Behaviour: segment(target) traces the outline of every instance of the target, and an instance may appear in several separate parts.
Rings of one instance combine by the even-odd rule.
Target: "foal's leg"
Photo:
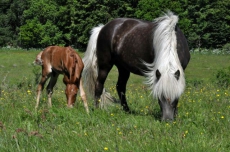
[[[37,109],[39,104],[40,96],[43,89],[44,89],[44,85],[47,80],[49,77],[50,76],[49,72],[46,72],[45,68],[43,68],[42,73],[42,77],[38,85],[37,90],[37,95],[36,104],[35,108]]]
[[[83,86],[82,79],[80,79],[80,95],[84,103],[84,106],[87,112],[88,113],[89,113],[87,101],[84,89],[83,90]]]
[[[47,89],[48,99],[48,106],[51,107],[52,107],[51,97],[53,93],[53,88],[55,85],[57,81],[59,74],[58,74],[54,72],[52,72],[50,80],[48,85],[47,86],[46,91]]]
[[[123,68],[118,67],[119,74],[118,81],[116,87],[118,93],[119,99],[120,97],[121,104],[123,108],[123,110],[128,111],[129,111],[129,109],[126,99],[126,94],[125,96],[126,90],[126,85],[130,75],[130,72],[126,70]]]

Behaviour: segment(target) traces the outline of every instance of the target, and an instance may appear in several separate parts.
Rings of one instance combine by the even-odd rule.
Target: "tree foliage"
[[[27,1],[21,0],[1,0],[0,5],[0,46],[9,45],[19,45],[17,40],[19,35],[18,36],[20,26],[22,25],[22,17],[24,10],[28,9],[28,5]]]
[[[87,44],[91,29],[101,23],[105,24],[114,18],[121,17],[129,17],[152,21],[152,20],[168,10],[172,11],[180,17],[179,25],[188,40],[190,48],[221,48],[229,44],[230,34],[230,4],[229,0],[224,0],[220,1],[216,0],[199,0],[195,1],[181,0],[176,1],[166,0],[84,0],[11,0],[1,0],[0,5],[0,46],[12,45],[26,48],[35,47],[45,47],[49,45],[72,45],[75,47],[84,49]]]
[[[223,46],[225,44],[230,42],[230,10],[229,12],[230,5],[230,1],[228,0],[221,0],[223,1],[215,0],[199,0],[197,1],[189,1],[188,13],[188,17],[191,21],[191,29],[189,35],[191,35],[189,39],[190,45],[194,47],[218,48]]]

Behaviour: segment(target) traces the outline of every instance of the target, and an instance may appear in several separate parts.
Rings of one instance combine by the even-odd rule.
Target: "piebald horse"
[[[50,78],[49,84],[47,86],[46,91],[47,89],[48,99],[48,106],[51,107],[52,105],[51,101],[51,97],[53,93],[53,88],[55,85],[57,81],[59,74],[63,74],[64,76],[63,81],[66,86],[65,95],[66,93],[67,101],[67,106],[72,108],[75,102],[78,90],[80,89],[80,95],[84,103],[85,108],[88,113],[89,111],[85,93],[83,87],[81,76],[84,66],[82,60],[78,54],[70,47],[49,46],[38,54],[35,59],[34,63],[42,66],[42,77],[38,85],[37,90],[37,100],[35,108],[38,108],[40,97],[41,92],[44,88],[44,85],[48,78]]]
[[[183,92],[185,87],[185,80],[184,71],[190,60],[190,54],[186,38],[178,26],[178,16],[169,11],[161,17],[157,18],[152,22],[128,18],[118,18],[111,21],[104,25],[100,25],[97,27],[93,28],[83,60],[85,67],[83,74],[85,86],[88,87],[88,91],[95,100],[96,107],[98,107],[99,103],[104,103],[107,98],[106,97],[110,98],[104,88],[104,84],[108,74],[114,65],[117,67],[119,75],[116,87],[122,106],[125,111],[130,111],[126,99],[126,85],[131,73],[146,77],[146,81],[154,97],[156,97],[160,106],[162,114],[162,120],[173,120],[177,113],[177,106],[179,98]]]

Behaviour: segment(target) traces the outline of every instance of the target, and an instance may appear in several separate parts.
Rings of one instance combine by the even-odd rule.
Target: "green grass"
[[[189,65],[188,66],[186,70],[186,78],[189,80],[193,79],[208,80],[211,78],[213,78],[214,75],[219,69],[229,67],[230,65],[230,56],[228,55],[221,55],[203,54],[192,54]]]
[[[122,111],[120,105],[116,105],[105,110],[98,109],[94,109],[92,101],[89,101],[90,113],[88,116],[79,97],[78,97],[76,106],[72,109],[66,108],[66,102],[61,75],[52,97],[53,105],[52,109],[47,109],[47,98],[45,92],[43,93],[39,109],[34,111],[36,93],[35,72],[40,70],[40,67],[33,66],[32,63],[38,51],[12,51],[0,50],[0,89],[0,152],[11,151],[87,151],[93,152],[108,151],[133,152],[146,151],[150,152],[181,151],[188,152],[201,151],[217,152],[215,151],[228,152],[230,149],[229,136],[230,124],[230,90],[219,87],[212,81],[215,77],[215,72],[219,69],[230,66],[230,56],[192,54],[191,62],[186,70],[187,87],[180,99],[178,107],[179,113],[177,119],[173,122],[161,122],[159,119],[159,104],[149,96],[149,91],[143,83],[144,79],[142,77],[131,75],[127,87],[127,99],[132,113],[128,114]],[[106,87],[112,95],[116,96],[115,86],[117,79],[117,71],[114,67],[106,82]]]

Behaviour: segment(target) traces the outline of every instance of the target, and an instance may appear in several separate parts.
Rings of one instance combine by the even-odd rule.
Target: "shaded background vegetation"
[[[121,17],[127,17],[138,18],[151,21],[169,9],[177,14],[180,18],[179,25],[185,34],[188,40],[190,48],[221,48],[230,49],[229,38],[230,40],[230,0],[224,0],[220,1],[216,0],[198,0],[194,1],[182,0],[175,1],[167,0],[50,0],[1,0],[0,5],[0,46],[10,46],[26,48],[38,48],[45,47],[49,45],[63,45],[68,44],[80,49],[84,50],[88,41],[90,30],[95,26],[101,23],[105,24],[106,23],[114,18]]]

